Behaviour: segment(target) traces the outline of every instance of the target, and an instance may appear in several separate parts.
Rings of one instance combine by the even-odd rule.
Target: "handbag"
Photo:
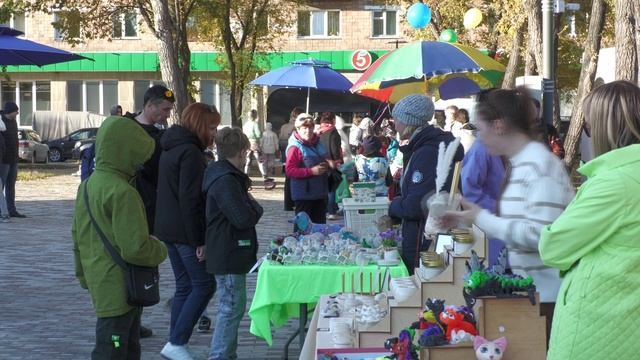
[[[84,181],[84,200],[86,208],[92,224],[96,230],[108,252],[116,264],[124,270],[125,274],[125,281],[127,293],[127,303],[132,306],[143,307],[155,305],[160,301],[159,286],[159,272],[158,267],[152,267],[142,266],[126,263],[106,237],[93,216],[89,203],[87,181]]]

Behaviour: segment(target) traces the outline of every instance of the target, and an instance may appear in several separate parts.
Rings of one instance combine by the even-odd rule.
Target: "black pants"
[[[552,326],[553,318],[555,307],[555,303],[540,303],[540,315],[545,316],[546,320],[546,337],[547,351],[549,347],[549,342]]]
[[[287,211],[293,211],[295,206],[295,204],[291,197],[291,182],[289,177],[285,177],[284,188],[284,210]]]
[[[325,198],[316,200],[303,200],[295,201],[295,214],[303,211],[307,213],[313,223],[320,224],[326,224],[327,198],[326,196]]]
[[[140,328],[141,308],[136,308],[121,316],[98,318],[96,325],[96,344],[91,356],[91,360],[138,360],[141,358],[140,335]]]

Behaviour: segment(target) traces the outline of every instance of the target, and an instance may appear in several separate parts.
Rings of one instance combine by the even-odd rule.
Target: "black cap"
[[[16,103],[11,101],[6,101],[3,108],[3,113],[5,114],[9,114],[19,110],[19,108]]]

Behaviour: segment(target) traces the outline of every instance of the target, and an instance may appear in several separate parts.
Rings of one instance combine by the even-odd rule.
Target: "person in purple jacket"
[[[490,155],[484,144],[476,140],[465,155],[462,163],[461,180],[462,192],[465,198],[496,215],[496,205],[500,195],[505,175],[505,168],[504,163],[500,156],[496,156]],[[498,255],[505,246],[504,241],[497,239],[489,239],[489,264],[494,264],[497,260]]]

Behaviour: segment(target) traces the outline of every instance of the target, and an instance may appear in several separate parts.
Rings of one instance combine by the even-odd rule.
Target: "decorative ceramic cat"
[[[504,336],[492,341],[489,341],[479,335],[475,336],[474,343],[474,347],[477,360],[501,360],[506,349],[507,345],[507,340]]]

